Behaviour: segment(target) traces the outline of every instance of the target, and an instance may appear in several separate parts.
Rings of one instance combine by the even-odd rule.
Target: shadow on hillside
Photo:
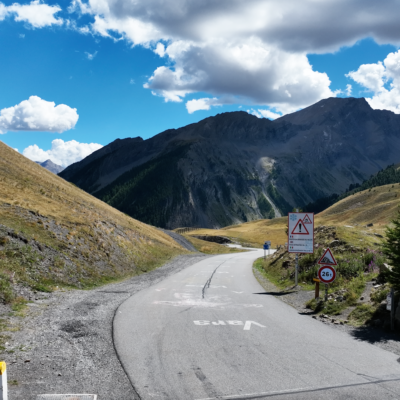
[[[400,342],[400,337],[399,333],[395,332],[387,331],[381,328],[372,327],[368,326],[363,326],[354,329],[350,334],[358,340],[366,341],[372,344],[380,342],[384,342],[390,340],[396,341]]]
[[[254,293],[252,294],[263,295],[267,295],[278,296],[282,296],[290,294],[295,293],[295,291],[291,291],[289,292],[266,292]]]

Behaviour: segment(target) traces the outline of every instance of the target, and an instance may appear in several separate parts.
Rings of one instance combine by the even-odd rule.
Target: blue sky
[[[347,0],[334,21],[335,2],[328,0],[316,11],[312,1],[305,0],[300,11],[297,1],[235,0],[205,1],[207,8],[203,9],[193,0],[166,1],[92,0],[88,3],[74,2],[36,2],[0,2],[0,131],[0,140],[32,159],[43,161],[48,158],[65,166],[118,138],[141,136],[146,139],[166,129],[180,127],[222,112],[243,110],[271,118],[300,109],[329,96],[368,97],[372,108],[384,108],[399,113],[400,54],[398,50],[400,35],[394,15],[399,15],[398,2],[390,1],[378,13],[370,1]],[[347,19],[340,16],[359,10],[362,4],[371,17],[356,23],[357,18]],[[271,16],[277,10],[288,19],[280,23]],[[297,16],[297,23],[290,24],[292,14]],[[61,104],[65,105],[63,111],[53,108]],[[332,25],[328,29],[324,19]],[[253,16],[261,14],[259,21]]]

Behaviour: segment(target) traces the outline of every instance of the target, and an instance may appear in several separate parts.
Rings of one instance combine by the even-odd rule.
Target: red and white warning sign
[[[332,253],[328,247],[318,262],[318,264],[323,265],[337,265],[337,263]]]
[[[288,252],[293,253],[314,253],[314,213],[288,213]]]
[[[308,235],[309,235],[309,233],[307,229],[304,224],[303,220],[301,219],[299,219],[291,233],[293,234]]]
[[[322,283],[327,283],[325,284],[331,283],[335,280],[336,276],[336,272],[334,268],[330,266],[326,265],[322,266],[321,266],[318,271],[318,277]]]
[[[313,223],[311,219],[308,215],[308,213],[303,219],[304,224],[311,224]]]

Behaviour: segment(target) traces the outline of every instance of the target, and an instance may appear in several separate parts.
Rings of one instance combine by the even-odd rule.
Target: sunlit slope
[[[328,225],[342,226],[349,229],[354,232],[367,232],[371,231],[382,234],[386,225],[396,216],[400,203],[400,184],[382,186],[361,192],[355,194],[342,200],[319,214],[316,215],[315,226]],[[261,246],[265,240],[271,240],[273,248],[274,246],[287,242],[287,236],[285,232],[287,221],[286,217],[269,220],[260,220],[215,230],[206,229],[190,232],[189,235],[208,235],[225,236],[243,243]],[[373,227],[366,229],[366,225],[372,223]]]
[[[380,186],[357,193],[342,200],[317,215],[317,221],[324,224],[341,225],[363,225],[371,223],[381,228],[389,223],[395,216],[398,210],[400,203],[400,184],[391,184]]]
[[[105,280],[126,276],[151,269],[176,254],[187,252],[167,235],[155,228],[133,219],[120,212],[24,157],[0,141],[0,223],[3,227],[0,236],[5,238],[0,241],[0,252],[9,253],[5,244],[15,241],[7,227],[21,234],[22,240],[36,252],[37,248],[45,249],[42,254],[38,249],[37,272],[44,281],[76,285],[98,283],[97,280]],[[65,257],[60,263],[49,259],[47,263],[41,259],[50,257],[46,252],[46,249],[59,252],[58,259]],[[0,273],[8,266],[0,264]],[[69,269],[68,274],[63,273],[63,266]],[[47,268],[43,268],[43,264],[54,264]]]
[[[266,241],[270,240],[273,247],[280,244],[284,244],[287,240],[287,237],[285,233],[285,229],[287,222],[287,217],[280,218],[276,218],[271,220],[259,220],[237,225],[229,226],[218,230],[206,229],[198,230],[188,233],[188,235],[211,235],[227,237],[244,245],[259,247]]]

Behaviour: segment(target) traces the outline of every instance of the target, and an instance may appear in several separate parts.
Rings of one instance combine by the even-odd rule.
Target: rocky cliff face
[[[61,176],[133,217],[153,225],[170,228],[181,226],[219,227],[261,218],[270,218],[284,214],[294,206],[300,206],[321,197],[343,191],[352,183],[360,182],[374,173],[392,163],[400,161],[400,116],[387,111],[372,110],[364,99],[343,98],[331,98],[319,102],[303,110],[272,121],[257,118],[244,112],[224,113],[176,130],[168,130],[147,140],[140,138],[117,140],[63,171]]]

